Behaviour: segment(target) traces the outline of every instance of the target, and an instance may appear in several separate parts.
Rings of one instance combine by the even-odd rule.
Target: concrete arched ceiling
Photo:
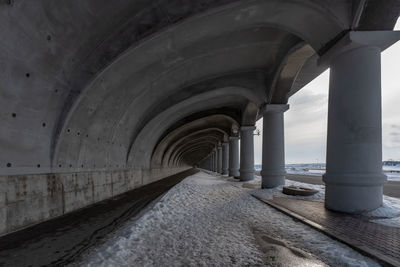
[[[203,142],[204,141],[211,141],[215,145],[222,142],[227,141],[228,136],[236,135],[239,124],[232,117],[221,114],[216,114],[209,116],[205,116],[186,123],[179,127],[175,127],[170,130],[168,135],[164,136],[158,143],[152,155],[152,167],[168,166],[178,153],[184,149]]]
[[[166,162],[168,162],[167,166],[168,166],[170,162],[174,160],[174,158],[178,156],[185,151],[193,148],[203,144],[212,144],[213,148],[214,147],[221,143],[224,138],[224,136],[220,136],[211,134],[206,134],[202,133],[200,137],[194,138],[190,138],[190,140],[186,140],[178,145],[171,153],[170,160]]]
[[[141,131],[130,147],[131,149],[129,152],[128,164],[134,166],[137,164],[148,167],[152,152],[161,136],[168,130],[170,126],[190,115],[193,114],[217,107],[235,108],[243,111],[249,102],[255,98],[251,94],[251,90],[240,88],[222,88],[224,89],[214,90],[210,92],[202,94],[184,101],[176,105],[165,111],[150,121]]]
[[[5,174],[17,174],[119,168],[129,166],[148,168],[158,143],[175,129],[193,120],[214,114],[228,114],[239,124],[251,124],[257,114],[257,110],[264,102],[285,103],[290,96],[322,71],[315,64],[317,58],[349,29],[392,29],[400,9],[400,5],[392,0],[384,1],[367,0],[359,19],[355,19],[360,1],[299,0],[163,0],[151,1],[129,0],[44,1],[4,1],[0,9],[0,57],[3,62],[0,73],[1,130],[0,135],[0,173]],[[189,160],[186,152],[180,161],[194,162],[195,158]],[[202,155],[208,151],[205,147],[197,151]]]

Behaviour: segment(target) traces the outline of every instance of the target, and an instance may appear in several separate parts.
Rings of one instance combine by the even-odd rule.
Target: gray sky
[[[329,69],[289,99],[290,108],[285,114],[285,143],[286,163],[304,163],[325,162],[327,127],[327,107],[328,103]],[[383,160],[393,159],[400,160],[400,67],[399,63],[400,59],[400,41],[382,53],[382,116]],[[262,152],[262,135],[255,137],[255,163],[260,165]],[[256,126],[262,132],[262,119],[257,122]],[[395,26],[395,30],[400,30],[400,18]]]

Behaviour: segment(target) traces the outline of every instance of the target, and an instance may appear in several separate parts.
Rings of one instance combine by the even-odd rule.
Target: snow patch
[[[263,198],[268,200],[273,198],[273,196],[304,200],[313,201],[323,202],[325,197],[325,185],[316,185],[299,182],[288,180],[286,180],[285,185],[289,185],[300,186],[318,190],[320,191],[316,194],[311,196],[292,196],[283,194],[282,191],[283,186],[278,187],[273,189],[261,189],[253,191],[252,194],[258,197]],[[368,217],[373,217],[392,218],[392,220],[371,220],[371,222],[383,224],[389,226],[400,227],[400,199],[383,195],[383,202],[382,206],[372,211],[363,213],[362,215]],[[254,181],[261,184],[261,177],[257,176]]]
[[[126,226],[119,230],[106,242],[86,255],[79,265],[98,266],[200,266],[242,266],[267,265],[269,260],[257,244],[253,229],[260,229],[265,232],[273,239],[280,240],[289,247],[301,250],[330,265],[337,266],[379,266],[376,262],[362,255],[343,244],[334,240],[306,225],[302,224],[266,205],[249,194],[253,191],[258,191],[236,186],[242,184],[235,181],[229,182],[227,177],[217,177],[201,172],[184,180],[165,194],[157,204],[137,221],[129,222]]]
[[[396,218],[382,219],[371,220],[371,222],[377,223],[391,227],[395,227],[400,228],[400,217],[394,217]]]

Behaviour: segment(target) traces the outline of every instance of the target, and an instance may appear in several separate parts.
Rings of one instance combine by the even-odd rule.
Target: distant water
[[[321,175],[325,173],[325,163],[306,163],[304,164],[286,164],[286,169],[287,173],[298,174],[317,175]],[[383,165],[383,168],[384,172],[387,176],[389,181],[400,181],[400,165],[391,166],[385,165]],[[260,171],[262,166],[258,164],[254,166],[256,171]]]

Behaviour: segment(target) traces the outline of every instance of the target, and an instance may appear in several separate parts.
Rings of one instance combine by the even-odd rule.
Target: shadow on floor
[[[122,226],[125,222],[136,220],[145,208],[175,185],[185,178],[198,172],[195,168],[185,171],[115,197],[111,199],[99,202],[93,205],[8,235],[0,237],[0,266],[32,266],[55,265],[64,265],[72,262],[78,258],[83,252],[98,244],[102,243],[106,236]]]

